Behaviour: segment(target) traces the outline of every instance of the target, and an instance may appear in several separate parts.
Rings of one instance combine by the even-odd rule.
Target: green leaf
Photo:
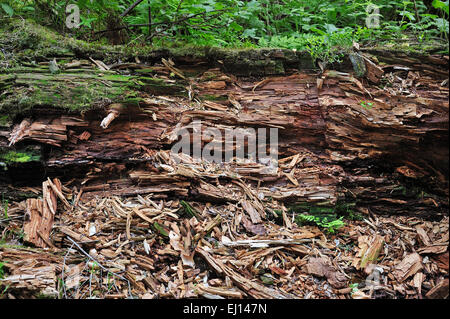
[[[335,32],[339,30],[335,25],[331,24],[326,24],[324,25],[326,32],[326,33],[330,34]]]
[[[0,262],[0,279],[3,279],[5,273],[4,272],[4,268],[3,270],[4,264],[3,262]]]
[[[165,228],[161,225],[159,223],[155,222],[153,225],[153,226],[155,229],[156,230],[162,235],[166,237],[169,237],[169,235]]]
[[[1,5],[3,9],[6,13],[7,15],[8,13],[9,17],[12,17],[14,13],[14,12],[13,8],[8,5],[9,4],[2,3]]]
[[[182,200],[181,199],[180,203],[184,209],[186,213],[190,215],[192,217],[196,217],[198,220],[198,212],[188,203]]]
[[[254,28],[250,28],[252,29],[248,29],[244,30],[243,35],[242,33],[242,38],[255,38],[256,36],[256,31],[258,31]]]
[[[439,18],[435,20],[436,24],[436,25],[441,32],[449,32],[449,21],[448,21],[445,19]]]
[[[415,19],[414,15],[410,12],[406,11],[404,11],[400,12],[401,17],[402,16],[406,16],[410,21],[415,21]]]
[[[228,26],[231,28],[236,31],[242,31],[243,29],[243,27],[235,22],[234,21]]]
[[[267,285],[271,285],[273,284],[273,280],[272,276],[269,275],[271,274],[264,274],[260,276],[261,281],[265,284]]]
[[[449,14],[449,2],[448,0],[445,2],[439,0],[435,0],[432,2],[432,6],[436,9],[440,9]]]

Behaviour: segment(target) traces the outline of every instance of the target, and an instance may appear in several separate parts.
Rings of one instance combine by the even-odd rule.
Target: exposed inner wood
[[[186,87],[185,93],[172,95],[171,91],[143,87],[140,102],[68,115],[53,112],[49,114],[38,108],[9,127],[4,127],[0,138],[3,149],[37,145],[43,157],[40,164],[12,165],[1,178],[16,187],[31,186],[29,181],[40,181],[48,176],[60,178],[63,183],[72,181],[71,185],[83,190],[81,199],[104,194],[126,196],[149,193],[218,202],[237,201],[245,190],[234,182],[241,180],[268,198],[294,203],[308,203],[334,206],[340,201],[357,203],[359,209],[379,213],[402,213],[435,216],[445,213],[448,207],[448,87],[440,85],[447,77],[448,57],[432,56],[425,59],[386,56],[376,51],[378,60],[386,63],[377,65],[367,54],[368,77],[361,79],[354,78],[351,69],[336,71],[293,70],[282,76],[268,76],[263,78],[239,77],[218,68],[197,67],[185,61],[177,61],[178,82]],[[252,160],[216,166],[214,171],[187,158],[176,167],[170,149],[177,141],[177,131],[192,125],[194,120],[202,121],[203,128],[214,127],[222,131],[238,128],[278,128],[279,140],[278,148],[279,168],[272,172],[262,163]],[[175,81],[167,77],[174,67],[166,64],[156,69],[156,76],[169,88]],[[202,135],[202,146],[210,141],[210,137]],[[165,165],[177,168],[169,171]],[[31,171],[22,170],[29,165]]]

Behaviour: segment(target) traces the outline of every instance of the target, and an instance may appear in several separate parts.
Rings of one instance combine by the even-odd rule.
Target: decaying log
[[[38,248],[12,246],[17,239],[15,232],[0,251],[6,275],[0,284],[54,296],[58,292],[77,299],[98,289],[105,298],[141,297],[146,298],[189,298],[199,296],[210,298],[293,298],[328,297],[371,298],[397,296],[437,298],[448,296],[448,216],[448,138],[448,56],[436,54],[422,55],[357,48],[339,63],[317,69],[308,53],[285,50],[241,50],[204,49],[194,54],[164,50],[129,53],[119,48],[102,49],[79,47],[68,39],[61,51],[36,49],[36,64],[16,50],[17,67],[0,76],[0,189],[3,201],[28,200],[10,206],[9,217],[0,221],[12,230],[20,228],[25,210],[24,241]],[[250,156],[251,139],[244,139],[244,147],[225,143],[225,133],[233,129],[238,137],[261,128],[278,129],[277,160]],[[222,144],[222,151],[244,150],[247,157],[219,163],[198,159],[191,153],[172,152],[182,130],[197,134],[189,138],[190,146]],[[336,230],[302,224],[297,214],[346,214],[345,226]],[[366,277],[365,288],[347,287],[362,275]],[[221,133],[216,136],[207,134],[210,127]],[[59,71],[51,73],[51,64],[57,63]],[[380,286],[375,275],[382,275]],[[208,278],[211,269],[217,276]],[[109,282],[112,273],[117,281]],[[42,42],[36,48],[47,48]]]
[[[83,188],[82,199],[101,194],[128,196],[152,193],[162,197],[174,196],[214,202],[242,202],[253,225],[266,217],[263,203],[270,199],[283,202],[297,212],[299,207],[345,207],[350,204],[362,213],[409,214],[433,218],[448,213],[448,82],[448,57],[440,55],[417,56],[376,50],[361,50],[354,54],[364,66],[359,73],[354,70],[348,57],[333,69],[319,71],[304,53],[287,50],[245,50],[233,55],[229,51],[211,49],[194,58],[188,55],[177,55],[164,50],[155,52],[150,57],[138,56],[139,63],[132,57],[125,58],[124,62],[105,60],[109,70],[95,70],[89,58],[102,62],[101,51],[93,55],[78,51],[71,57],[79,59],[61,65],[61,72],[52,75],[46,66],[17,68],[11,76],[0,77],[0,83],[7,91],[0,103],[0,111],[8,112],[8,122],[0,128],[0,162],[4,162],[7,170],[0,173],[0,189],[7,195],[16,198],[27,194],[11,190],[31,183],[35,186],[47,177],[64,177],[62,182],[71,181],[78,189]],[[193,121],[202,121],[203,129],[216,128],[223,134],[216,142],[224,144],[225,130],[241,129],[278,128],[278,166],[252,159],[219,165],[198,163],[188,156],[181,157],[169,151],[179,139],[178,133],[183,129],[193,131]],[[38,156],[27,156],[29,146],[38,147]],[[212,140],[204,133],[200,139],[202,147]],[[256,206],[250,206],[241,201],[243,194]],[[24,167],[32,167],[33,177],[24,173]],[[20,100],[28,102],[16,108]],[[26,154],[17,160],[17,154]]]

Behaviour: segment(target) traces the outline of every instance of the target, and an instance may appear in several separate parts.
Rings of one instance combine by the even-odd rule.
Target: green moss
[[[156,72],[152,69],[150,68],[147,68],[143,69],[137,69],[133,71],[138,74],[150,75],[155,73]]]
[[[8,126],[10,125],[11,121],[8,115],[1,115],[0,118],[0,126]]]
[[[40,161],[40,154],[39,154],[35,151],[30,149],[26,149],[22,151],[9,151],[1,153],[0,154],[0,160],[1,162],[5,162],[7,164],[20,163],[24,163],[36,161]]]
[[[215,101],[226,101],[228,100],[228,96],[224,95],[211,95],[205,94],[200,96],[202,100]]]
[[[251,76],[273,75],[286,73],[285,72],[283,61],[287,62],[295,53],[291,50],[253,49],[249,48],[241,49],[210,48],[208,52],[209,57],[215,60],[222,60],[224,68],[227,72],[230,72],[236,75]]]
[[[135,83],[140,86],[140,90],[156,95],[174,95],[185,96],[187,91],[186,92],[186,87],[187,83],[184,81],[178,80],[175,82],[169,82],[165,80],[157,78],[147,77],[137,77]]]
[[[207,56],[208,51],[208,47],[203,46],[189,45],[184,45],[180,46],[169,48],[171,55],[176,56],[187,56],[193,58],[199,59],[206,58]]]
[[[57,109],[63,109],[73,112],[81,112],[85,110],[113,102],[123,102],[127,93],[137,90],[139,87],[136,83],[132,81],[133,77],[116,74],[108,74],[100,75],[94,71],[82,73],[62,72],[58,74],[54,74],[39,72],[33,72],[27,69],[18,72],[11,86],[4,90],[4,94],[0,97],[0,113],[12,118],[20,114],[28,113],[36,107],[51,107]],[[25,71],[29,73],[22,73]]]
[[[449,54],[449,49],[448,42],[442,39],[432,39],[421,42],[417,42],[415,39],[411,39],[411,41],[393,41],[395,40],[381,41],[377,42],[374,46],[365,46],[365,50],[388,51],[394,54],[406,54],[409,56],[417,56],[417,57],[430,55],[431,54]]]

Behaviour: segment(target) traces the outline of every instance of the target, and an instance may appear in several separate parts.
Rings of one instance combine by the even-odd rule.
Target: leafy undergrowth
[[[319,0],[308,1],[300,0],[281,1],[257,0],[244,1],[232,0],[155,0],[150,2],[144,1],[123,17],[119,16],[135,1],[131,0],[95,1],[72,1],[79,7],[80,17],[78,28],[67,28],[66,1],[60,0],[47,3],[33,1],[1,0],[4,19],[8,25],[7,17],[18,17],[31,18],[40,24],[48,26],[71,37],[101,43],[125,44],[129,47],[150,45],[154,48],[181,47],[192,45],[196,46],[246,48],[265,47],[284,48],[309,51],[315,58],[331,62],[339,60],[341,53],[349,48],[356,42],[372,46],[392,46],[404,49],[410,43],[415,51],[430,47],[442,46],[444,52],[448,52],[448,33],[449,1],[434,0],[430,3],[425,1],[378,0],[373,3],[365,0],[350,1],[342,0],[325,1]],[[152,28],[148,28],[150,8]],[[33,37],[26,40],[32,42]]]

